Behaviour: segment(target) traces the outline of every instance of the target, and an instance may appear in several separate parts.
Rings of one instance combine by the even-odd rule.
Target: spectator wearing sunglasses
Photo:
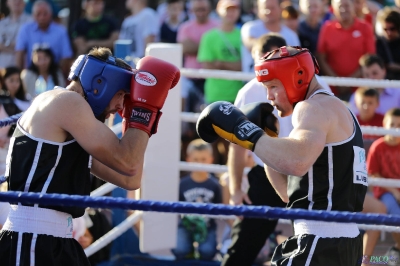
[[[378,15],[377,19],[379,24],[380,24],[382,35],[377,38],[376,46],[378,55],[383,58],[386,66],[387,72],[386,79],[400,79],[400,18],[400,14],[396,8],[385,7]]]

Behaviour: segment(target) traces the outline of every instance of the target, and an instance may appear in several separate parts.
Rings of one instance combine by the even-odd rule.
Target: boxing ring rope
[[[337,77],[321,76],[322,79],[327,82],[328,85],[338,86],[359,87],[389,88],[400,88],[400,81],[396,80],[379,80],[359,78],[351,78]],[[181,68],[181,75],[190,78],[216,78],[230,80],[234,80],[249,81],[255,78],[255,74],[253,72],[249,73],[237,71],[219,70],[195,69]]]
[[[181,160],[180,165],[180,171],[205,171],[215,173],[224,173],[228,171],[227,167],[223,165],[203,164],[182,162]],[[377,135],[381,135],[390,134],[394,136],[400,136],[400,129],[387,129],[379,127],[361,126],[361,129],[364,134]],[[400,188],[400,180],[396,180],[384,178],[374,177],[369,177],[369,185],[375,186],[390,187],[395,187]],[[104,195],[112,191],[116,186],[112,184],[107,183],[101,187],[93,191],[91,195],[95,197]],[[4,119],[0,120],[0,127],[2,127],[15,124],[16,122],[23,113],[20,113]],[[181,118],[183,118],[182,120],[190,122],[196,122],[199,114],[191,113],[182,113]],[[111,127],[111,130],[116,134],[121,133],[122,127],[121,122]],[[4,176],[0,176],[0,184],[6,181]],[[248,174],[249,168],[245,168],[245,174]]]
[[[270,218],[302,219],[318,221],[328,221],[346,223],[346,222],[363,223],[358,225],[360,229],[369,230],[378,230],[390,232],[400,232],[400,228],[395,226],[400,225],[400,216],[395,215],[363,214],[346,212],[328,211],[312,211],[300,209],[289,209],[264,206],[233,206],[221,204],[204,204],[185,202],[169,202],[141,200],[135,200],[120,198],[98,197],[58,194],[22,193],[24,192],[0,192],[0,201],[9,202],[19,202],[23,204],[58,205],[87,207],[131,209],[145,211],[168,212],[186,214],[207,214],[220,216],[220,214],[242,216],[258,218]],[[92,255],[118,237],[135,224],[141,217],[142,213],[138,212],[131,215],[125,220],[111,230],[84,250],[87,256]],[[291,223],[286,220],[285,223]]]
[[[0,127],[3,127],[16,124],[17,120],[22,116],[23,112],[22,112],[18,114],[16,114],[11,116],[0,120]]]
[[[396,128],[388,129],[382,127],[370,126],[361,126],[361,131],[362,129],[363,134],[374,135],[378,136],[383,135],[390,134],[394,136],[400,136],[400,129]],[[181,112],[181,119],[183,122],[196,123],[200,114],[200,113]]]
[[[384,224],[396,225],[400,225],[400,216],[371,214],[356,214],[347,212],[323,211],[291,210],[280,208],[245,206],[232,206],[220,204],[201,204],[178,202],[147,201],[118,198],[101,197],[100,193],[95,193],[98,189],[92,192],[91,197],[83,196],[73,196],[58,194],[48,194],[13,192],[4,192],[0,193],[0,201],[11,202],[32,203],[73,206],[107,208],[117,208],[178,213],[182,214],[193,213],[200,214],[211,218],[228,219],[235,219],[236,215],[263,218],[278,218],[283,217],[291,219],[301,219],[344,222],[361,222],[369,224],[358,224],[359,229],[368,230],[377,230],[387,232],[400,232],[400,227],[388,226]],[[141,219],[142,212],[136,212],[89,246],[85,250],[86,256],[90,256],[117,238]],[[285,219],[279,219],[280,223],[290,224],[292,221]],[[226,215],[218,215],[219,210]],[[111,185],[112,189],[110,191],[117,186]],[[110,184],[106,184],[102,187],[109,185]]]
[[[179,202],[143,201],[134,201],[122,198],[118,199],[114,198],[102,197],[118,186],[107,183],[91,193],[91,197],[60,195],[55,194],[33,195],[36,193],[16,193],[12,195],[8,192],[0,193],[0,201],[34,202],[43,200],[42,205],[53,200],[58,201],[57,204],[73,206],[91,207],[133,209],[150,211],[199,214],[213,218],[226,219],[235,219],[236,215],[263,218],[278,218],[301,219],[344,222],[348,219],[352,222],[358,222],[358,228],[365,230],[378,230],[388,232],[400,232],[400,216],[371,214],[357,214],[345,212],[331,212],[298,210],[289,210],[281,208],[262,207],[261,209],[250,206],[232,206],[227,205],[211,206],[216,204],[195,204]],[[140,220],[143,212],[139,211],[133,214],[87,248],[85,250],[86,255],[90,256],[118,237]],[[213,77],[234,80],[244,80],[248,81],[254,78],[254,74],[230,71],[210,70],[181,69],[182,76],[200,78]],[[322,77],[329,85],[381,87],[400,88],[400,81],[380,80],[373,80],[349,78]],[[181,171],[206,171],[216,173],[222,173],[227,172],[227,167],[220,165],[209,165],[181,162],[179,166]],[[388,134],[400,136],[400,129],[386,129],[378,127],[361,127],[364,134],[375,135],[383,135]],[[383,178],[369,178],[369,185],[400,187],[400,180],[391,180]],[[199,114],[182,112],[180,121],[196,123]],[[0,120],[0,127],[14,124],[23,113]],[[121,124],[119,123],[110,128],[116,134],[121,133]],[[291,220],[280,219],[280,223],[291,223]],[[250,207],[250,210],[242,209],[246,207]],[[245,174],[250,170],[246,167]],[[384,224],[397,225],[395,227]],[[4,182],[1,176],[0,183]]]
[[[111,230],[102,237],[93,243],[85,249],[86,256],[90,256],[95,253],[99,250],[104,247],[117,238],[139,221],[142,216],[142,212],[138,212],[130,215],[129,217]],[[385,225],[358,224],[357,224],[358,228],[364,230],[375,230],[385,232],[393,232],[400,233],[400,227],[389,226]],[[117,187],[110,183],[106,183],[91,193],[91,197],[99,197],[110,192]],[[203,214],[200,216],[217,219],[228,219],[232,220],[236,219],[236,215],[213,215],[209,214],[207,215]],[[279,219],[279,224],[291,224],[291,221],[287,219]],[[398,181],[396,186],[400,187],[400,183]],[[201,167],[202,164],[198,164],[197,167]],[[244,169],[249,171],[249,168]]]
[[[94,242],[84,250],[85,253],[88,257],[92,255],[107,245],[120,236],[124,233],[136,223],[140,220],[142,216],[142,212],[138,212],[132,214],[123,221],[108,232],[103,236]],[[399,231],[400,233],[400,228]]]
[[[368,126],[361,126],[361,129],[364,134],[373,135],[378,135],[376,136],[390,134],[394,136],[400,136],[400,129],[386,129],[382,127]],[[187,122],[196,123],[200,114],[196,113],[182,112],[180,117],[183,122]],[[0,127],[2,127],[15,124],[19,118],[23,113],[19,113],[10,117],[0,120]],[[118,134],[122,132],[122,125],[123,124],[119,123],[117,124],[112,126],[111,129],[114,133]]]
[[[277,219],[282,218],[294,220],[295,219],[301,219],[319,221],[325,221],[344,223],[358,223],[382,225],[400,226],[400,215],[363,214],[347,212],[297,209],[288,209],[275,207],[261,206],[248,206],[244,205],[234,206],[222,204],[213,204],[182,202],[174,202],[143,200],[135,200],[123,198],[99,197],[94,197],[77,195],[55,194],[44,194],[29,192],[18,192],[11,191],[0,193],[0,201],[5,202],[18,202],[24,204],[56,205],[80,207],[105,208],[115,208],[129,210],[134,210],[160,212],[190,214],[230,215],[269,219]]]

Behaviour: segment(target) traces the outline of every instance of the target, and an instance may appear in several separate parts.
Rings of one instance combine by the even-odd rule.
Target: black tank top
[[[45,193],[54,193],[74,195],[90,195],[90,178],[91,156],[74,140],[61,143],[48,141],[43,139],[37,138],[24,131],[18,123],[11,140],[7,158],[6,176],[9,190],[14,191]],[[70,214],[74,218],[84,215],[84,208],[80,207],[52,206],[48,205],[44,206],[39,205],[38,207],[52,209]]]
[[[353,117],[354,130],[352,136],[342,142],[326,144],[322,152],[316,161],[305,175],[301,177],[293,176],[288,176],[288,193],[289,199],[288,208],[298,208],[312,210],[328,210],[358,212],[362,211],[365,196],[368,184],[365,155],[361,129],[354,115],[349,111]]]

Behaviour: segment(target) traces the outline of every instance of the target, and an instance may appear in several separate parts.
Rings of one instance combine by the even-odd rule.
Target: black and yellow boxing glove
[[[252,122],[264,130],[269,136],[274,137],[278,137],[279,133],[279,121],[275,115],[273,114],[274,108],[272,105],[266,102],[257,102],[253,103],[247,104],[240,108],[244,115]]]
[[[198,135],[205,141],[210,143],[216,141],[219,136],[231,142],[253,151],[255,147],[255,145],[259,138],[265,134],[264,130],[259,127],[248,119],[239,108],[228,102],[223,101],[219,101],[211,104],[202,111],[196,125]]]

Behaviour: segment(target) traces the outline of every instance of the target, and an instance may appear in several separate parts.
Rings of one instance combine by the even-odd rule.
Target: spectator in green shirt
[[[220,24],[218,27],[208,31],[202,36],[197,57],[203,68],[208,69],[222,70],[241,71],[241,56],[240,52],[241,44],[240,30],[236,27],[236,23],[240,14],[240,2],[236,0],[220,0],[217,5],[217,12],[221,19]],[[207,78],[205,85],[205,102],[210,103],[217,101],[228,101],[233,103],[236,97],[237,93],[243,85],[242,81],[228,80],[211,78]]]

